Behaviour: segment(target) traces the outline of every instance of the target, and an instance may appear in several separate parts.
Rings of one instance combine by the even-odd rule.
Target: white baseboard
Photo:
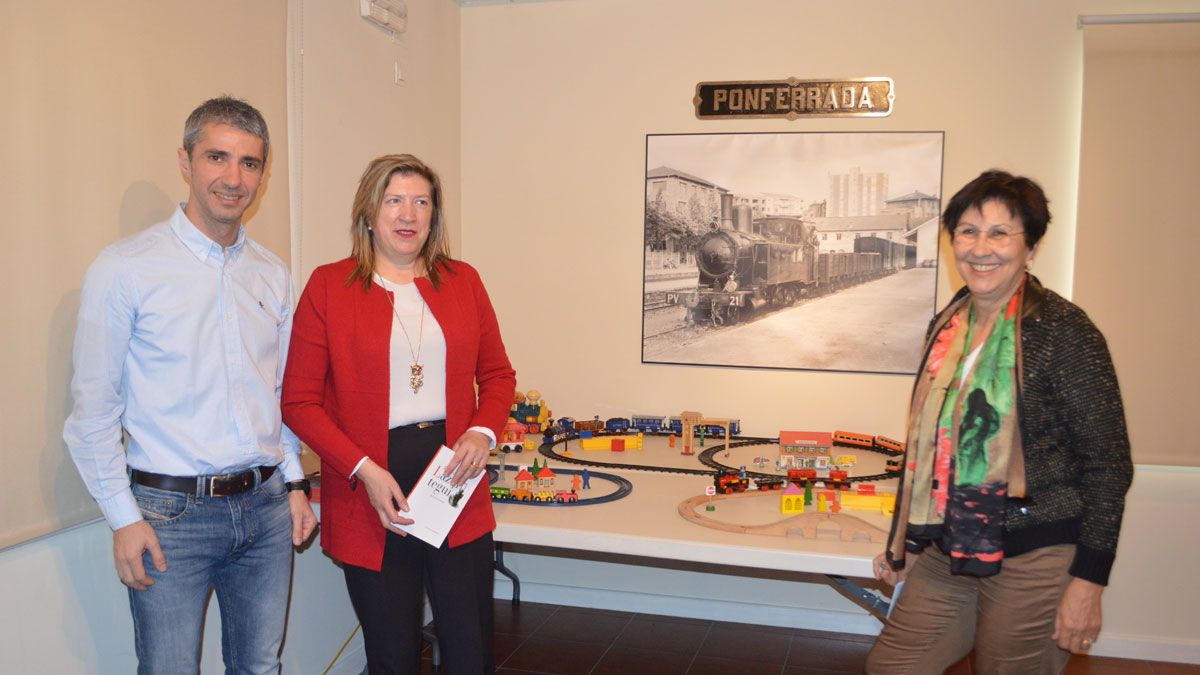
[[[523,581],[521,585],[521,599],[533,602],[674,616],[752,624],[868,635],[877,635],[882,625],[870,615],[852,614],[835,610],[822,610],[750,603],[743,603],[682,596],[538,583]],[[512,596],[512,582],[503,578],[496,578],[494,598],[509,600]]]
[[[882,625],[871,616],[857,615],[835,610],[821,610],[713,600],[709,599],[527,582],[521,582],[521,599],[533,602],[753,624],[867,635],[877,635]],[[1104,634],[1090,652],[1096,656],[1196,664],[1200,664],[1200,641],[1168,641],[1148,636],[1110,635]],[[507,578],[497,577],[494,596],[498,599],[512,599],[512,584]]]
[[[1151,636],[1110,635],[1102,633],[1090,653],[1097,656],[1179,663],[1200,664],[1200,641],[1193,640],[1187,641],[1167,641]]]

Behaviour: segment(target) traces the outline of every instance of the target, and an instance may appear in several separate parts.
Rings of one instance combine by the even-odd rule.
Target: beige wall
[[[290,90],[295,147],[299,148],[294,165],[293,198],[296,205],[293,222],[294,273],[301,287],[315,267],[349,255],[349,213],[359,177],[369,161],[382,154],[407,152],[422,158],[440,174],[446,193],[446,209],[454,252],[460,250],[459,27],[459,7],[448,0],[408,0],[408,31],[393,39],[358,16],[358,3],[289,0],[289,40],[293,47]],[[397,62],[406,81],[400,86],[393,82]]]
[[[1200,182],[1200,126],[1200,24],[1135,26],[1099,26],[1087,28],[1080,187],[1080,215],[1076,249],[1076,299],[1103,330],[1111,346],[1123,390],[1135,462],[1200,466],[1200,449],[1193,418],[1200,407],[1200,354],[1194,346],[1200,329],[1194,294],[1200,287],[1200,268],[1195,259],[1200,246],[1200,222],[1192,196]]]
[[[1197,2],[1073,1],[963,2],[920,0],[908,3],[679,0],[575,0],[468,8],[462,16],[462,85],[464,102],[462,121],[464,256],[481,269],[495,302],[521,388],[538,387],[558,415],[669,413],[685,409],[742,417],[747,433],[768,435],[782,428],[845,428],[894,435],[903,431],[910,377],[645,365],[640,363],[642,230],[646,133],[835,130],[945,130],[944,194],[951,194],[985,168],[1001,167],[1037,178],[1053,200],[1054,221],[1033,268],[1047,285],[1070,297],[1073,292],[1083,73],[1083,33],[1075,26],[1078,14],[1197,11]],[[1197,472],[1141,467],[1130,499],[1129,521],[1106,602],[1106,627],[1096,651],[1105,655],[1200,661],[1200,639],[1188,613],[1198,600],[1187,566],[1177,562],[1200,555],[1196,537],[1166,528],[1170,519],[1191,523],[1199,511]],[[894,77],[897,96],[892,117],[872,120],[696,121],[691,101],[697,81],[874,75]],[[1174,301],[1184,314],[1194,314],[1185,291],[1142,301],[1150,313]],[[1085,302],[1105,331],[1117,337],[1119,317],[1106,317],[1099,297]],[[779,595],[795,603],[822,590],[781,583]],[[938,293],[943,303],[959,282],[949,278],[943,261]],[[1156,349],[1156,333],[1142,333],[1133,349]],[[580,587],[592,587],[591,567],[574,577]],[[1127,392],[1136,392],[1135,373],[1121,372]],[[1126,239],[1099,244],[1119,252]],[[1195,349],[1180,345],[1178,358],[1189,358]]]
[[[2,350],[4,387],[0,399],[4,470],[0,475],[0,547],[98,515],[62,443],[62,424],[70,409],[71,350],[83,273],[102,247],[166,217],[188,193],[176,160],[186,116],[202,100],[228,92],[248,99],[263,111],[274,137],[268,176],[247,225],[249,234],[286,259],[288,253],[287,142],[283,0],[249,3],[226,0],[198,3],[122,1],[71,4],[0,2],[0,77],[4,90],[0,111],[0,196],[5,206],[0,231],[0,265],[6,280],[0,308],[5,324]]]
[[[782,428],[845,428],[895,435],[903,429],[909,377],[640,365],[642,227],[645,133],[836,130],[946,130],[944,192],[951,193],[983,169],[1003,167],[1038,178],[1054,200],[1055,221],[1034,267],[1049,287],[1071,294],[1082,58],[1077,13],[1121,8],[1117,3],[1060,2],[967,3],[931,0],[895,5],[855,2],[579,0],[479,7],[463,11],[463,116],[464,257],[481,268],[497,306],[521,387],[538,387],[558,413],[573,414],[670,413],[685,409],[742,417],[748,433],[768,435]],[[781,121],[702,121],[695,119],[691,101],[696,83],[705,80],[878,75],[894,77],[897,97],[890,118]],[[944,300],[953,286],[943,267],[938,294]],[[1145,3],[1125,2],[1125,9],[1150,10]]]

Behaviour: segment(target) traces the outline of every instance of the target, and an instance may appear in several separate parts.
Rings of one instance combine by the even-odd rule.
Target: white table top
[[[789,571],[871,578],[871,562],[884,546],[863,541],[841,542],[836,531],[820,531],[816,539],[725,532],[687,521],[678,512],[679,502],[704,493],[705,486],[713,484],[709,477],[593,467],[592,471],[618,474],[633,482],[633,493],[620,500],[601,504],[564,507],[522,505],[497,501],[493,505],[498,524],[493,536],[497,542],[522,544]],[[779,509],[779,492],[765,492],[754,498],[715,501],[718,510],[708,515],[716,519],[744,525],[765,524],[784,519]],[[886,531],[890,525],[890,516],[853,511],[854,515]],[[593,477],[591,491],[581,491],[581,497],[610,492],[611,483]],[[510,480],[514,461],[532,463],[534,456],[528,452],[508,457]],[[551,468],[582,468],[551,461]],[[641,463],[652,464],[648,457],[633,457]]]

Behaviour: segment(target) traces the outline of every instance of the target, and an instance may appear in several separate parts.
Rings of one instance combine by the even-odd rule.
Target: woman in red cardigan
[[[399,530],[393,523],[411,524],[405,497],[442,443],[451,443],[455,453],[449,469],[456,484],[480,474],[507,416],[515,386],[515,374],[507,358],[491,303],[475,269],[451,258],[443,219],[441,181],[431,169],[411,155],[386,155],[371,162],[362,176],[352,210],[352,252],[350,258],[315,269],[297,306],[282,394],[283,421],[320,456],[322,465],[322,547],[343,565],[349,595],[362,626],[370,674],[419,672],[423,589],[428,591],[448,673],[492,672],[492,531],[495,525],[488,489],[475,490],[443,545],[437,549]]]

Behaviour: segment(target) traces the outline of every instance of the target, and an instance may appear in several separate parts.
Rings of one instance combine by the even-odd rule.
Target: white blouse
[[[389,428],[427,421],[443,420],[446,416],[446,342],[440,326],[423,300],[415,283],[396,284],[375,274],[374,281],[392,294],[394,307],[389,356],[390,372]],[[415,394],[409,384],[414,353],[420,343],[418,357],[423,369],[423,385]]]

